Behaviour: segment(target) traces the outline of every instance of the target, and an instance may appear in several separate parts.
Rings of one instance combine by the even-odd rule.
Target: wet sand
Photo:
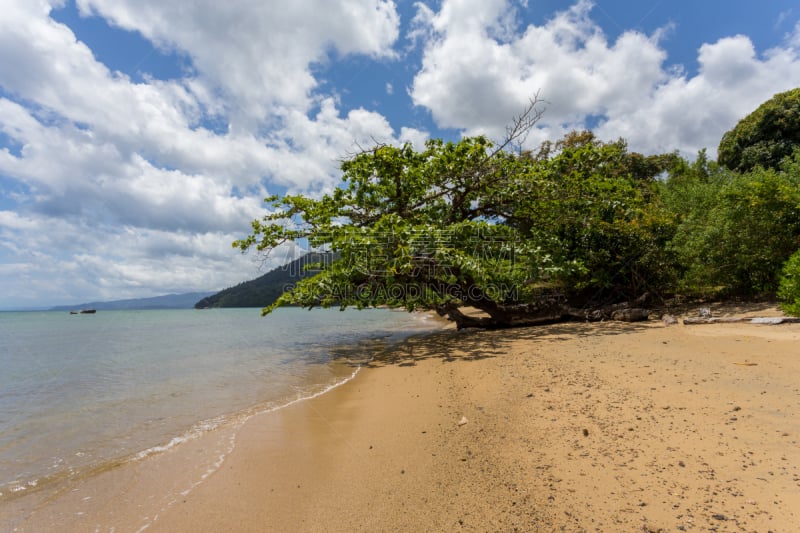
[[[44,531],[59,523],[59,531],[262,531],[797,531],[800,526],[800,325],[723,324],[668,327],[658,320],[645,323],[566,324],[506,331],[446,331],[406,342],[400,350],[362,369],[354,380],[318,398],[251,418],[241,427],[216,432],[153,457],[89,478],[35,509],[18,527],[20,531]],[[760,309],[761,317],[776,311]]]

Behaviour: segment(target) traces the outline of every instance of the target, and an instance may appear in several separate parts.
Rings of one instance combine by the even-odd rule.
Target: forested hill
[[[315,270],[306,270],[306,266],[322,262],[327,256],[323,254],[310,253],[281,267],[273,270],[253,280],[244,282],[202,299],[195,304],[196,309],[216,308],[266,307],[270,305],[288,288],[301,279],[314,274]]]

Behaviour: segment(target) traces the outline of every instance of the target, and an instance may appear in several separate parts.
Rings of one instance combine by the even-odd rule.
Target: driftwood
[[[662,320],[665,325],[666,326],[670,326],[675,325],[679,322],[678,321],[674,316],[667,314],[662,315]]]
[[[612,320],[628,322],[646,321],[649,317],[649,311],[641,308],[629,308],[615,311],[611,315]]]
[[[790,317],[688,317],[683,319],[684,325],[695,325],[729,323],[744,323],[774,325],[783,324],[800,323],[800,318]]]

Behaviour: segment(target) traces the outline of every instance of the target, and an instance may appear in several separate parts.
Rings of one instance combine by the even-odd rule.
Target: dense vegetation
[[[778,94],[743,119],[730,131],[723,136],[718,149],[718,160],[721,165],[736,171],[747,172],[757,167],[770,168],[779,168],[783,160],[791,155],[800,143],[800,87],[793,90]]]
[[[233,245],[241,249],[269,250],[286,241],[307,239],[310,245],[336,252],[336,260],[282,295],[265,313],[280,305],[361,307],[386,306],[434,310],[464,326],[503,327],[575,318],[605,319],[620,303],[668,298],[676,294],[692,296],[775,295],[785,262],[800,246],[800,151],[796,150],[798,125],[774,127],[774,121],[757,118],[768,113],[791,118],[797,99],[794,91],[774,98],[726,134],[720,149],[720,164],[708,160],[703,151],[692,163],[675,153],[647,156],[629,151],[625,141],[602,142],[590,132],[574,132],[554,143],[546,142],[535,152],[512,150],[541,116],[535,102],[511,125],[506,139],[498,145],[483,137],[465,138],[458,142],[428,141],[424,150],[383,145],[359,153],[342,163],[342,186],[319,199],[296,195],[267,198],[272,212],[252,223],[253,233]],[[770,153],[769,157],[731,164],[729,145],[734,153]],[[464,305],[481,309],[489,318],[473,318],[462,313]]]
[[[788,313],[796,316],[800,316],[800,249],[790,257],[790,258],[784,266],[782,273],[778,294],[783,303],[782,308]]]
[[[232,308],[265,307],[273,304],[287,290],[291,289],[299,280],[314,274],[314,270],[305,268],[308,266],[318,264],[326,258],[320,254],[311,253],[273,270],[255,279],[244,282],[211,295],[208,295],[194,304],[196,309],[217,308]]]

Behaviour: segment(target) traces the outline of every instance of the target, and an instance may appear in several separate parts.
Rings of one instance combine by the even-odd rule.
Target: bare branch
[[[366,148],[356,141],[353,142],[357,149],[357,151],[353,152],[347,151],[342,159],[339,160],[340,163],[351,160],[360,155],[374,153],[382,148],[388,146],[388,144],[379,140],[373,136],[370,136],[373,144],[370,148]]]
[[[548,104],[548,102],[540,98],[540,91],[537,91],[529,100],[529,104],[520,115],[514,117],[510,125],[506,126],[506,134],[502,142],[498,143],[496,148],[491,155],[506,149],[510,146],[515,146],[517,154],[522,152],[522,146],[530,132],[541,119],[546,109],[542,106]]]

